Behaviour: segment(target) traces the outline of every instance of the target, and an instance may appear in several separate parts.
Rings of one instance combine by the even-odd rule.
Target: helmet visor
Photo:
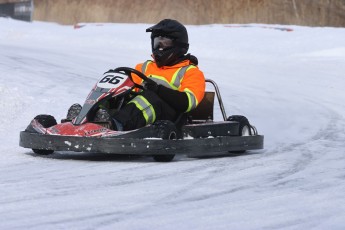
[[[156,36],[158,37],[154,37],[153,42],[153,49],[163,49],[168,48],[173,46],[173,39],[165,36]]]

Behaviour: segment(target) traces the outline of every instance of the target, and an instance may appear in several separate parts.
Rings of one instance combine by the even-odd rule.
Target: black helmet
[[[175,20],[169,19],[164,19],[157,24],[147,29],[146,28],[146,32],[151,32],[151,42],[153,55],[156,62],[159,67],[166,65],[174,65],[183,55],[187,53],[189,47],[188,40],[188,34],[186,29],[184,25],[179,22]],[[159,37],[161,39],[155,39]],[[171,42],[168,42],[170,38]]]

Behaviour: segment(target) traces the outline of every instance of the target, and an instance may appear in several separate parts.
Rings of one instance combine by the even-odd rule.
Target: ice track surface
[[[0,229],[225,229],[343,229],[345,225],[345,67],[345,28],[315,28],[291,26],[269,26],[277,28],[290,27],[291,32],[268,28],[264,25],[229,27],[222,25],[187,26],[190,36],[190,52],[199,58],[200,67],[208,78],[215,80],[219,85],[228,115],[239,114],[247,116],[265,138],[265,149],[227,157],[194,159],[179,155],[172,163],[156,163],[151,158],[114,156],[61,152],[48,156],[36,156],[32,152],[18,146],[19,132],[24,129],[35,115],[47,113],[53,115],[59,120],[64,117],[69,106],[77,101],[81,104],[100,75],[109,69],[121,66],[134,67],[136,63],[150,59],[150,41],[145,29],[150,25],[140,24],[105,24],[101,26],[90,24],[75,31],[73,27],[41,22],[26,23],[0,18],[0,139]],[[221,120],[221,114],[216,106],[216,117]]]

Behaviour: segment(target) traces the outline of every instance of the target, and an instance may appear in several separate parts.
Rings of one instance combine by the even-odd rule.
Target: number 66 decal
[[[119,73],[105,73],[103,76],[103,77],[97,84],[98,87],[103,88],[116,88],[120,86],[121,84],[125,82],[128,77],[127,75],[119,75]]]

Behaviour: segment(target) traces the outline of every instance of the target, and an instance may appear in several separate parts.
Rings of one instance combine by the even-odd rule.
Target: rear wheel
[[[248,120],[245,116],[237,115],[233,115],[229,117],[228,117],[227,121],[235,121],[239,123],[239,131],[238,135],[241,136],[248,136],[252,135],[251,126]]]
[[[235,115],[228,117],[227,121],[237,121],[239,124],[239,131],[238,136],[251,136],[252,134],[251,126],[248,120],[245,116],[238,115]],[[239,150],[237,151],[228,151],[231,153],[236,153],[241,154],[239,153],[244,153],[247,151],[245,150]]]
[[[38,121],[44,128],[48,128],[53,126],[57,124],[57,123],[54,117],[50,115],[39,115],[34,118],[34,119]],[[40,155],[48,155],[53,153],[54,151],[55,150],[39,149],[32,149],[33,152]]]
[[[164,140],[170,140],[177,139],[177,131],[176,127],[174,123],[170,121],[158,121],[153,124],[157,127],[158,131],[158,137],[163,139]],[[166,155],[153,155],[153,159],[157,162],[170,162],[174,159],[175,155],[173,154],[170,154]]]

